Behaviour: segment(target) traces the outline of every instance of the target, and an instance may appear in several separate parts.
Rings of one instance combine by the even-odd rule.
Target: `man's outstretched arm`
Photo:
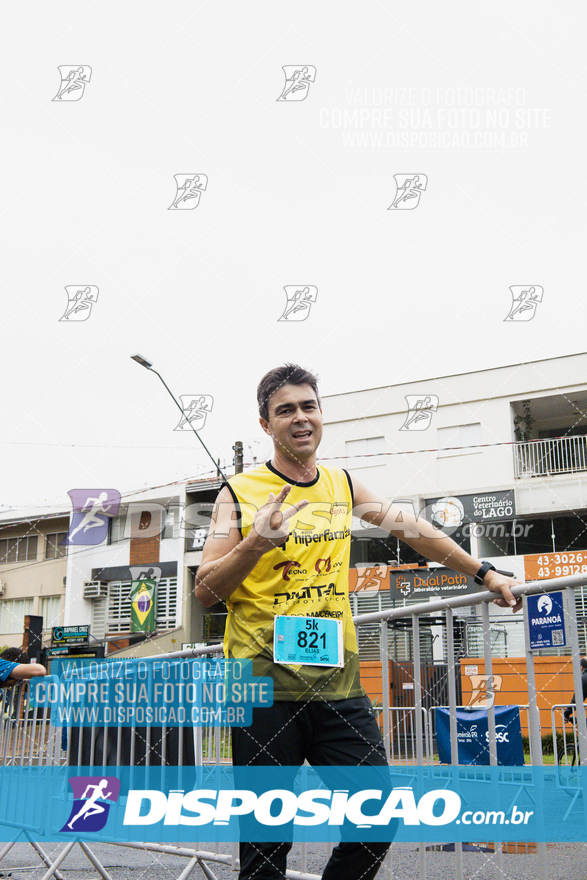
[[[30,679],[35,677],[48,675],[46,669],[43,665],[36,663],[19,663],[11,672],[9,678],[17,681]]]
[[[381,528],[405,542],[425,558],[442,564],[469,577],[475,577],[482,563],[473,557],[451,539],[426,521],[423,516],[418,518],[373,492],[353,478],[354,514],[363,520]],[[484,587],[500,596],[493,601],[501,607],[511,607],[514,612],[522,607],[522,599],[516,600],[510,591],[513,586],[522,582],[516,579],[501,575],[494,571],[488,571],[484,578]]]

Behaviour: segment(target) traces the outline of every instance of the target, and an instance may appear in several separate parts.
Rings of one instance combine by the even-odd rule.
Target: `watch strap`
[[[484,578],[487,572],[491,570],[496,571],[496,568],[489,562],[483,561],[478,571],[474,578],[475,583],[479,585],[484,585]]]

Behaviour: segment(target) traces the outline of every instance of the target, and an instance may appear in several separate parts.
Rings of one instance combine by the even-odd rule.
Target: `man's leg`
[[[368,696],[346,700],[311,703],[313,715],[313,737],[308,760],[315,766],[344,766],[389,767],[380,731]],[[323,873],[322,880],[372,880],[376,875],[389,848],[390,842],[364,842],[347,839],[335,847]],[[391,789],[390,782],[385,771],[381,778],[382,790]],[[390,826],[389,841],[393,838],[395,827]],[[357,835],[361,836],[361,831],[357,829]]]
[[[304,760],[303,746],[307,740],[305,704],[277,701],[270,707],[253,708],[252,724],[247,727],[232,727],[232,753],[236,781],[240,767],[251,766],[300,766]],[[292,846],[292,842],[246,842],[241,840],[239,847],[240,867],[239,880],[284,880],[288,853]],[[246,823],[241,820],[241,837],[247,837]]]

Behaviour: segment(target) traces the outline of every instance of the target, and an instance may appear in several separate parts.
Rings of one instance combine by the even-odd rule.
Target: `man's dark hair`
[[[587,669],[587,658],[583,657],[582,657],[580,661],[581,668],[584,670]]]
[[[14,647],[9,647],[0,653],[0,659],[20,664],[29,663],[29,658],[25,651],[20,648]]]
[[[318,389],[318,377],[300,366],[295,364],[286,364],[273,369],[266,374],[259,383],[257,390],[257,398],[260,416],[267,421],[269,420],[269,401],[273,394],[286,384],[297,385],[310,385],[314,391],[320,406],[320,400]]]

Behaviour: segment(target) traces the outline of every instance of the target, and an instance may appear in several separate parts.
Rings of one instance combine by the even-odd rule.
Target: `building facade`
[[[468,373],[443,376],[408,384],[386,386],[330,396],[323,400],[325,427],[320,460],[340,465],[384,497],[393,500],[435,523],[475,556],[486,559],[524,581],[587,572],[587,353]],[[447,571],[438,571],[435,585],[432,572],[413,569],[424,562],[406,545],[355,521],[352,542],[351,602],[356,613],[460,593],[475,586],[451,582]],[[492,648],[500,656],[520,656],[524,652],[521,620],[492,605]],[[474,656],[481,652],[481,628],[471,609],[459,611],[457,642],[463,655]],[[427,639],[430,661],[439,661],[445,655],[443,628],[430,623]],[[390,631],[390,652],[399,660],[412,659],[408,632]],[[575,592],[582,651],[587,649],[587,593],[582,588]],[[366,631],[360,637],[362,659],[374,659],[375,643]]]
[[[0,646],[20,647],[26,643],[25,632],[25,617],[31,615],[43,617],[43,637],[47,640],[51,627],[63,624],[65,605],[65,585],[67,562],[67,547],[63,544],[69,525],[69,515],[64,509],[50,508],[32,508],[27,510],[6,511],[0,514]]]

